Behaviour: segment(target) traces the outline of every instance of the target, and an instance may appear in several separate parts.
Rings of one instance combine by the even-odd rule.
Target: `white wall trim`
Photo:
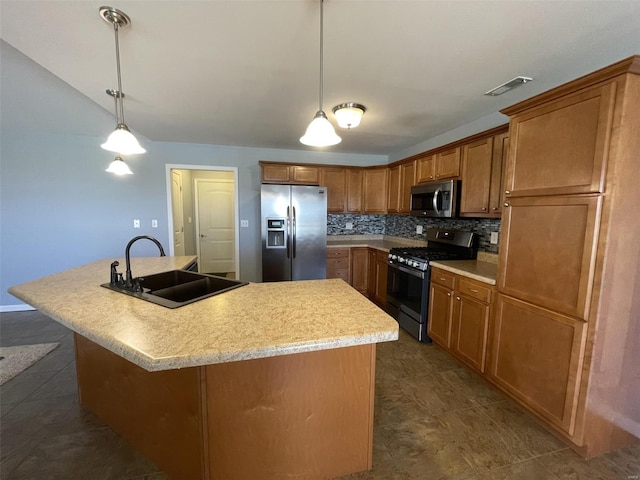
[[[35,308],[29,305],[25,304],[17,304],[15,305],[6,305],[0,306],[0,313],[11,312],[25,311],[29,311],[36,310]]]
[[[169,244],[169,255],[173,257],[174,253],[173,220],[172,209],[171,182],[171,169],[185,170],[216,171],[226,171],[233,172],[234,178],[235,227],[236,231],[235,242],[235,250],[236,278],[240,277],[240,265],[239,244],[240,230],[239,207],[239,186],[238,167],[218,166],[195,165],[181,164],[166,164],[166,187],[167,201]]]

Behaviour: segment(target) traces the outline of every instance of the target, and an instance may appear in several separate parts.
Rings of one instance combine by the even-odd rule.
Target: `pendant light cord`
[[[320,0],[320,64],[319,95],[319,110],[322,111],[323,109],[323,6],[324,0]]]
[[[119,38],[118,34],[119,30],[119,24],[117,20],[112,24],[114,25],[115,39],[116,60],[117,72],[117,87],[118,89],[116,93],[119,107],[116,111],[118,125],[125,123],[123,105],[123,96],[121,81],[120,59],[119,48]]]

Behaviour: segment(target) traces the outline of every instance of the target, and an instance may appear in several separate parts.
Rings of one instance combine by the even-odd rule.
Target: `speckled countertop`
[[[113,259],[105,259],[10,288],[9,292],[72,330],[149,371],[156,371],[251,359],[395,340],[398,336],[398,325],[395,320],[343,281],[339,279],[292,282],[254,283],[175,309],[170,309],[104,288],[99,285],[109,281],[109,266]],[[134,277],[182,268],[192,261],[193,257],[132,258],[131,267]]]
[[[366,247],[373,248],[387,252],[392,248],[398,247],[417,246],[427,246],[427,241],[409,239],[400,237],[377,235],[352,235],[347,236],[339,235],[336,235],[327,237],[327,248],[337,248]]]
[[[438,268],[486,283],[492,285],[496,285],[497,268],[497,264],[490,261],[486,261],[482,259],[476,260],[461,260],[439,261],[430,262],[432,267]]]

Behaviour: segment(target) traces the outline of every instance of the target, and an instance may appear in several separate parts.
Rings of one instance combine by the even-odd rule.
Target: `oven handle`
[[[388,262],[388,266],[390,267],[419,278],[424,279],[424,272],[417,270],[409,269],[407,268],[391,262]]]

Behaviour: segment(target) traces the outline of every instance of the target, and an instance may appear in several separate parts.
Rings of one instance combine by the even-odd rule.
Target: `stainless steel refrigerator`
[[[326,279],[327,187],[262,184],[261,193],[262,263],[262,282],[277,281],[320,279]]]

